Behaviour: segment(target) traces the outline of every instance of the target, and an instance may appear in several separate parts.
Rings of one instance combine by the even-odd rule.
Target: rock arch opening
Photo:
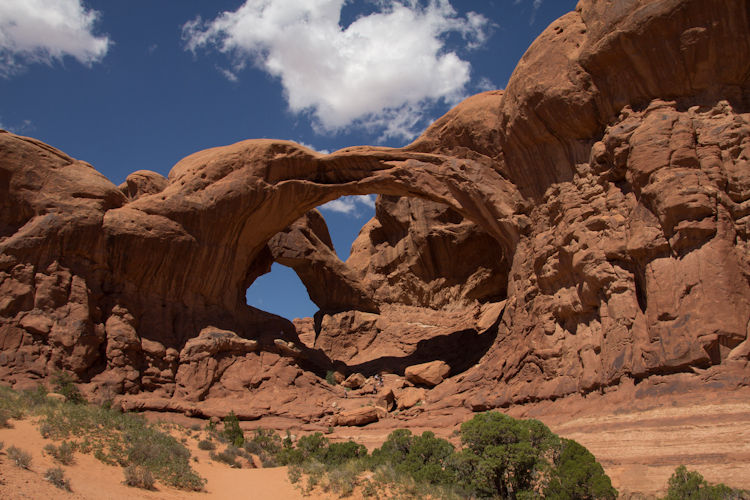
[[[277,315],[292,321],[296,318],[312,317],[319,308],[310,300],[307,290],[293,269],[274,262],[270,271],[256,279],[246,292],[247,304],[258,309]]]
[[[459,345],[471,351],[471,359],[481,357],[493,343],[497,333],[497,321],[502,312],[507,292],[509,261],[503,252],[486,250],[497,246],[497,241],[484,229],[445,204],[412,196],[379,194],[374,204],[374,216],[365,222],[351,246],[350,256],[344,248],[342,261],[334,247],[327,222],[319,210],[311,210],[269,240],[263,255],[272,262],[294,269],[318,308],[312,325],[305,324],[305,343],[323,353],[332,364],[368,374],[384,371],[402,372],[409,365],[436,360],[446,361],[458,373],[468,368],[465,353],[457,357]],[[300,336],[301,322],[294,322]]]

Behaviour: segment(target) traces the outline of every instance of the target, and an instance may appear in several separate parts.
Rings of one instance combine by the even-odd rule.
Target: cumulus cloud
[[[375,207],[375,195],[356,195],[354,196],[345,196],[322,205],[318,208],[324,210],[341,213],[358,217],[362,216],[362,213],[358,210],[363,206],[373,210]]]
[[[106,54],[111,42],[107,36],[96,36],[93,31],[100,12],[85,9],[80,0],[0,0],[0,75],[6,78],[23,70],[27,64],[38,62],[50,64],[55,60],[62,60],[64,56],[72,56],[84,65],[90,65],[101,60]]]
[[[216,49],[230,57],[236,74],[251,63],[281,81],[290,110],[296,113],[309,113],[318,132],[335,132],[352,125],[382,131],[382,138],[397,137],[411,139],[423,124],[429,105],[442,100],[452,105],[464,97],[470,78],[471,65],[446,48],[447,38],[452,32],[461,36],[465,48],[476,48],[484,43],[488,35],[489,22],[484,16],[472,12],[460,17],[447,0],[430,0],[425,4],[415,0],[376,0],[376,12],[358,18],[345,28],[340,25],[341,10],[347,0],[247,0],[237,11],[221,13],[215,20],[204,21],[199,17],[183,25],[183,38],[186,49],[191,51]]]

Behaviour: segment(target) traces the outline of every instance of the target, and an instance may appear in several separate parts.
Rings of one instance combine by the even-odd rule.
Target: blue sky
[[[252,138],[291,139],[323,152],[361,144],[402,147],[464,97],[485,90],[504,87],[523,52],[552,20],[575,8],[576,0],[403,0],[198,0],[0,0],[0,128],[41,140],[91,164],[118,185],[133,171],[147,169],[166,175],[178,160],[196,151]],[[249,304],[288,318],[310,316],[317,310],[294,273],[276,264],[271,274],[261,277],[248,291]],[[344,260],[361,226],[374,215],[374,197],[342,200],[321,208],[330,228],[335,248]]]

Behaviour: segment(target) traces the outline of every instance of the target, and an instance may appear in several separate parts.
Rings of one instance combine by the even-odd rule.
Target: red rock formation
[[[697,373],[695,383],[731,387],[747,384],[750,263],[747,256],[750,213],[750,8],[746,2],[667,0],[620,3],[582,0],[575,11],[554,22],[526,52],[505,89],[469,98],[432,125],[418,140],[403,149],[357,147],[322,155],[287,141],[256,140],[198,152],[175,164],[166,182],[155,173],[137,172],[119,189],[89,166],[35,140],[0,132],[0,378],[20,386],[64,368],[101,395],[145,392],[155,396],[127,397],[122,406],[219,415],[232,405],[247,419],[266,414],[323,422],[344,392],[320,380],[325,371],[402,374],[408,366],[439,360],[449,364],[452,376],[423,395],[427,403],[398,416],[405,418],[462,405],[475,410],[593,391],[676,372]],[[321,310],[315,319],[314,349],[298,341],[293,323],[245,305],[245,289],[275,261],[295,268]],[[379,193],[376,217],[362,231],[347,262],[337,259],[323,222],[312,208],[343,195]]]

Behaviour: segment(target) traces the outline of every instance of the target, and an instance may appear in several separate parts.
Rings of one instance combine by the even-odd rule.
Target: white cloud
[[[0,123],[0,129],[1,129],[20,135],[34,131],[36,129],[31,120],[25,119],[21,124],[16,126],[12,126]]]
[[[529,24],[530,25],[534,24],[536,14],[543,1],[544,0],[533,0],[533,3],[532,12]],[[513,5],[518,4],[523,0],[515,0]]]
[[[80,0],[0,0],[0,76],[8,77],[23,70],[27,64],[38,62],[50,64],[55,60],[61,61],[65,55],[74,57],[85,66],[101,60],[106,54],[111,42],[107,36],[95,36],[92,31],[99,16],[97,11],[85,9]]]
[[[384,137],[413,138],[426,116],[427,105],[443,99],[451,105],[463,98],[470,78],[470,64],[445,47],[447,35],[452,32],[461,35],[467,48],[474,48],[484,43],[487,36],[488,20],[483,16],[472,12],[463,17],[458,16],[448,0],[430,0],[425,7],[416,0],[377,0],[378,11],[358,18],[344,29],[339,23],[342,7],[347,0],[247,0],[237,11],[223,13],[213,20],[204,22],[200,17],[183,25],[183,37],[187,50],[210,49],[214,47],[231,58],[235,74],[246,66],[248,61],[281,81],[291,112],[311,114],[318,132],[334,132],[353,125],[381,130]]]
[[[493,90],[500,90],[490,79],[486,77],[482,77],[476,85],[479,92],[483,92]]]
[[[330,154],[330,151],[326,149],[318,150],[314,145],[308,144],[304,142],[290,139],[291,142],[295,142],[300,145],[307,148],[320,153],[323,154]]]
[[[240,80],[239,79],[235,73],[230,70],[216,66],[219,71],[230,81],[234,83],[238,82]]]
[[[322,205],[318,209],[341,213],[358,217],[362,216],[362,213],[358,213],[358,209],[363,205],[371,209],[375,208],[375,195],[357,195],[353,196],[345,196]]]

